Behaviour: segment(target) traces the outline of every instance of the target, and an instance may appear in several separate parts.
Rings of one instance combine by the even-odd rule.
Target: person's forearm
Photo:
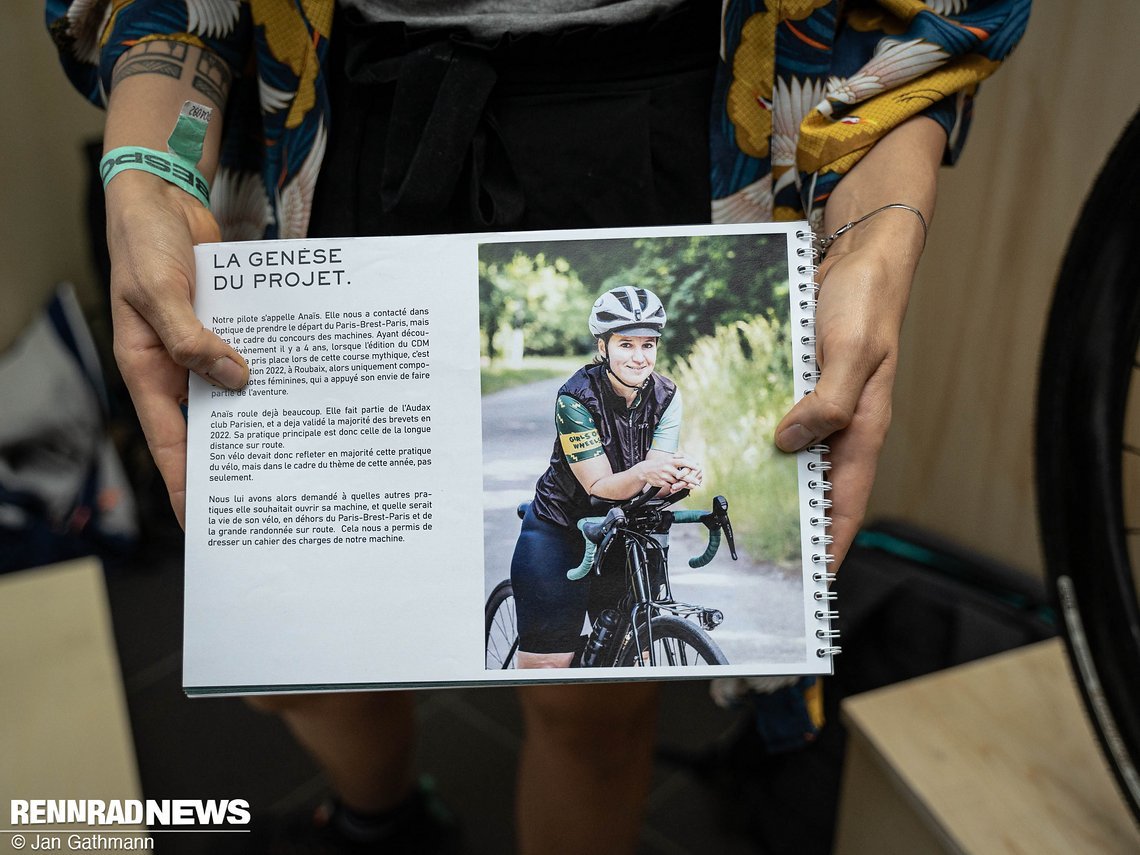
[[[823,226],[825,236],[885,204],[900,203],[919,209],[928,225],[934,213],[938,172],[946,139],[944,129],[930,118],[916,117],[891,131],[839,182],[827,202]],[[827,253],[834,258],[862,249],[878,250],[882,256],[897,265],[899,283],[908,286],[922,251],[925,236],[922,224],[913,212],[893,207],[875,215],[839,237]]]
[[[166,484],[179,522],[184,521],[186,425],[181,406],[187,397],[187,371],[192,371],[216,386],[238,391],[248,382],[248,365],[235,349],[205,327],[193,312],[194,245],[221,239],[217,222],[196,193],[139,169],[127,169],[113,176],[106,185],[107,241],[111,264],[111,305],[116,359],[135,405],[148,445]],[[204,103],[215,111],[208,128],[198,168],[208,182],[215,174],[220,144],[221,115],[229,85],[229,69],[200,49],[172,42],[138,44],[118,60],[114,69],[104,144],[107,152],[125,145],[164,151],[185,100]]]
[[[924,243],[924,227],[913,211],[895,207],[878,213],[843,234],[830,246],[817,274],[820,288],[815,321],[817,358],[822,373],[813,394],[800,399],[775,429],[779,448],[791,452],[825,440],[831,447],[833,512],[831,530],[836,568],[841,563],[863,519],[880,454],[891,419],[891,397],[898,356],[899,339],[914,274]],[[937,171],[945,141],[944,131],[931,120],[919,117],[892,130],[836,186],[825,210],[825,236],[886,204],[899,203],[918,209],[928,223],[934,211]]]
[[[184,101],[192,100],[212,108],[213,112],[198,167],[207,181],[212,181],[216,171],[221,137],[222,115],[231,82],[231,74],[226,64],[212,54],[197,47],[174,41],[154,41],[137,45],[121,57],[115,66],[104,134],[104,152],[123,146],[138,146],[164,151]],[[129,173],[125,172],[113,179],[110,187]]]
[[[641,474],[641,467],[638,465],[624,471],[610,474],[600,478],[588,486],[588,493],[598,498],[613,500],[625,500],[639,493],[645,486],[647,481]]]

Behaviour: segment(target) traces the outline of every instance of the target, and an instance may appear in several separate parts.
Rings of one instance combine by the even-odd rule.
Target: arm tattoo
[[[158,74],[176,79],[181,78],[188,51],[187,45],[178,42],[166,41],[149,41],[132,48],[117,65],[112,78],[112,89],[125,78],[139,74]]]
[[[144,74],[155,74],[181,80],[186,69],[189,51],[188,46],[181,42],[156,40],[146,42],[131,49],[117,65],[112,78],[112,89],[129,76]],[[192,82],[193,88],[216,106],[222,109],[231,82],[232,76],[226,64],[212,53],[203,51],[198,59]]]
[[[116,68],[113,78],[113,86],[117,86],[121,81],[128,77],[140,74],[158,74],[177,79],[181,78],[183,68],[181,64],[162,59],[146,57],[130,58]]]
[[[232,77],[227,65],[212,53],[203,51],[198,61],[192,87],[207,97],[218,107],[223,107]]]

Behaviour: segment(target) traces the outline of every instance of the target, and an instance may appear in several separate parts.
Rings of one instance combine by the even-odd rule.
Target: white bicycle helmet
[[[597,338],[610,333],[619,332],[625,335],[660,337],[666,322],[666,314],[662,303],[656,295],[647,289],[625,286],[612,289],[602,294],[593,305],[589,321],[590,332]]]

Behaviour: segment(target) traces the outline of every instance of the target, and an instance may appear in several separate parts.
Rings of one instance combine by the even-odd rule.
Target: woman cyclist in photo
[[[512,562],[511,575],[518,616],[520,668],[569,667],[579,644],[586,612],[596,618],[594,603],[613,602],[618,594],[606,590],[622,583],[620,574],[569,581],[565,571],[581,561],[585,545],[576,522],[599,512],[590,499],[626,500],[651,487],[664,494],[701,486],[701,466],[678,450],[683,405],[680,392],[672,381],[654,371],[659,340],[667,317],[660,299],[646,288],[618,287],[604,293],[593,305],[588,325],[598,347],[593,362],[572,375],[558,391],[555,416],[557,435],[549,466],[537,482],[535,498],[526,513]]]

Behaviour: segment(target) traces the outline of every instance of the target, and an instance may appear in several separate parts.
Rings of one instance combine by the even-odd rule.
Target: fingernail
[[[815,437],[806,427],[797,423],[786,428],[778,434],[776,440],[778,447],[785,451],[797,451],[813,443]]]
[[[207,378],[224,387],[231,390],[239,390],[246,384],[246,369],[227,356],[223,356],[214,361],[210,368],[206,373]]]

